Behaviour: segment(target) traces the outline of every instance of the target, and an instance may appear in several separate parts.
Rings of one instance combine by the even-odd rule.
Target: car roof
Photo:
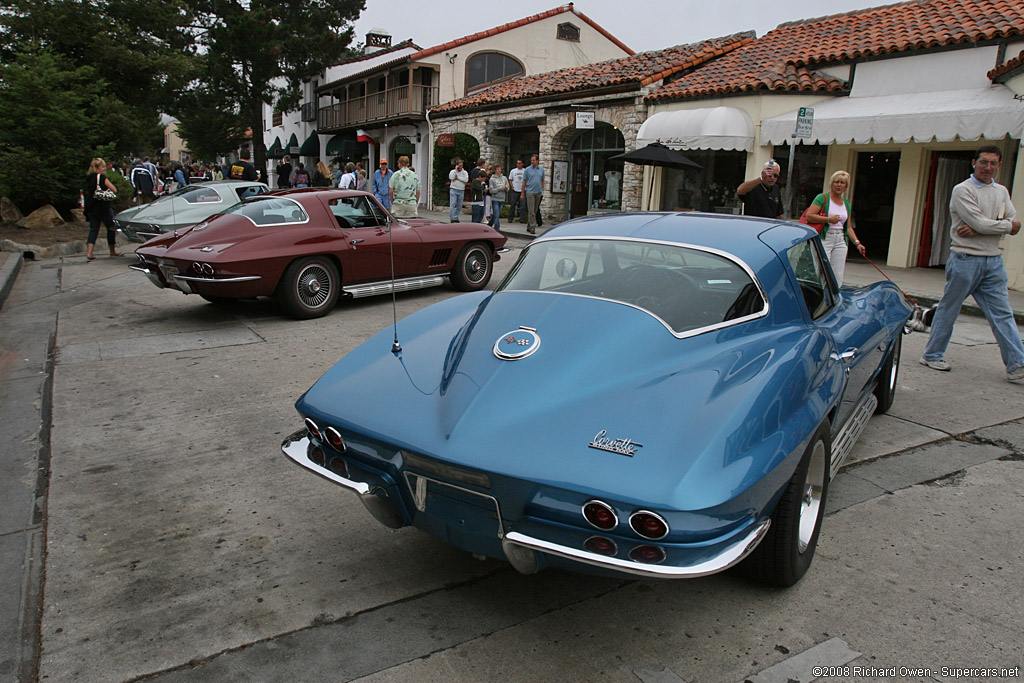
[[[231,179],[225,179],[223,180],[207,180],[194,182],[190,182],[187,186],[224,186],[247,185],[261,185],[267,188],[267,185],[259,181],[250,181]]]
[[[549,231],[542,239],[573,237],[620,237],[686,244],[706,247],[730,253],[754,266],[774,257],[776,251],[785,249],[795,241],[806,239],[809,232],[804,226],[787,221],[721,214],[709,214],[694,212],[634,212],[588,216],[566,222]],[[774,233],[784,233],[784,239],[765,239]]]

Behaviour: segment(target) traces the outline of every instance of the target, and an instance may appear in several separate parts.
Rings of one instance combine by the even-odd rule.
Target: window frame
[[[469,94],[518,77],[524,76],[526,72],[525,66],[521,60],[510,54],[499,50],[483,50],[470,55],[465,62],[464,85],[464,93]],[[518,64],[520,68],[519,73],[507,76],[491,81],[486,80],[476,85],[470,85],[469,81],[470,75],[470,65],[473,60],[479,57],[485,58],[489,55],[497,55],[508,59]],[[484,67],[484,77],[486,77],[486,61]]]
[[[839,303],[839,294],[832,270],[819,237],[813,236],[808,239],[793,245],[786,250],[786,261],[792,271],[799,295],[798,299],[802,302],[810,320],[817,321],[828,315]],[[818,280],[823,278],[822,289],[822,302],[819,307],[812,311],[802,288],[800,274],[790,255],[796,249],[805,247],[809,249]]]

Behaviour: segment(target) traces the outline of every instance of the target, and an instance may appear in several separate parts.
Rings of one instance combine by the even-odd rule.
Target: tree
[[[235,105],[208,88],[204,87],[189,91],[183,95],[172,112],[179,119],[177,133],[185,142],[193,158],[211,161],[238,148],[243,141],[248,124],[237,112]]]
[[[91,67],[72,67],[48,50],[40,50],[34,54],[14,54],[9,63],[0,66],[0,131],[0,187],[23,210],[30,211],[44,204],[53,204],[56,208],[65,210],[77,205],[79,188],[83,187],[90,159],[110,153],[113,148],[109,134],[98,122],[95,107],[102,102],[100,95],[106,86]]]
[[[291,110],[299,101],[302,83],[347,56],[354,32],[351,24],[365,7],[364,0],[193,0],[192,6],[196,11],[196,27],[204,63],[202,86],[223,95],[234,106],[230,111],[239,115],[253,131],[254,160],[258,169],[266,167],[266,148],[262,137],[264,104],[273,104],[281,111]]]
[[[91,66],[97,79],[105,85],[92,102],[106,132],[119,154],[129,154],[151,149],[162,137],[158,124],[158,113],[175,101],[175,95],[196,75],[195,36],[189,29],[192,17],[187,0],[161,0],[157,2],[139,2],[135,0],[106,0],[91,2],[60,0],[6,0],[0,15],[0,60],[8,64],[16,53],[32,53],[42,47],[70,70]]]

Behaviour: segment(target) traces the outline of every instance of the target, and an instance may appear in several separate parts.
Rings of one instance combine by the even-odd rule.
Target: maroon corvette
[[[130,267],[144,273],[156,286],[196,294],[211,302],[263,296],[274,296],[291,317],[303,319],[323,316],[331,310],[340,296],[362,297],[392,292],[403,291],[439,285],[447,278],[456,289],[468,292],[486,287],[507,238],[487,226],[470,223],[451,224],[422,219],[395,219],[367,193],[347,190],[305,189],[280,191],[251,198],[196,225],[156,237],[137,249],[138,263]]]

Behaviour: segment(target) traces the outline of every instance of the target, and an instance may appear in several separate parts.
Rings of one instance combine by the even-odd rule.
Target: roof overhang
[[[639,148],[658,141],[671,149],[684,149],[735,150],[752,151],[754,143],[754,127],[751,118],[744,110],[734,107],[716,107],[659,112],[646,120],[639,130],[636,144]]]
[[[1008,136],[1020,138],[1024,129],[1024,103],[1014,99],[1014,93],[1003,85],[994,85],[988,88],[901,94],[870,97],[844,97],[816,104],[814,108],[812,136],[801,141],[806,144],[896,143],[963,140],[972,141],[982,138],[996,140]],[[760,145],[781,145],[788,143],[795,129],[797,110],[765,120],[761,123]]]

